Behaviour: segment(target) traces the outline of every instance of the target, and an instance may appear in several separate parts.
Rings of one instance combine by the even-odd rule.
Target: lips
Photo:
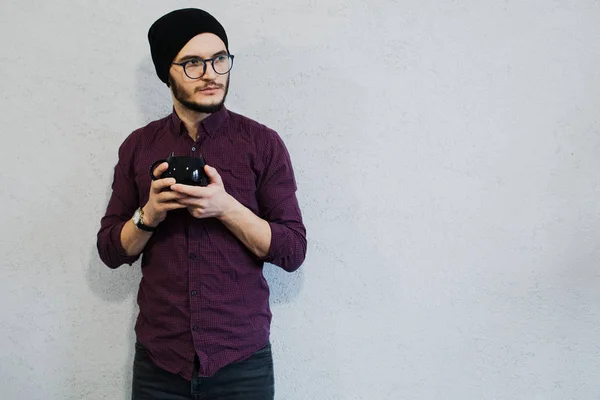
[[[218,86],[209,86],[211,87],[207,87],[200,90],[201,92],[206,91],[217,90],[222,88]]]

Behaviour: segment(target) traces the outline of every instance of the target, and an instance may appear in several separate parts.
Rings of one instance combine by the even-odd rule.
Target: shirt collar
[[[211,114],[201,122],[197,132],[205,132],[212,137],[218,133],[220,127],[225,123],[228,118],[229,114],[224,104],[219,110]],[[180,135],[185,133],[187,134],[184,124],[177,114],[174,107],[171,116],[171,121],[174,134]]]

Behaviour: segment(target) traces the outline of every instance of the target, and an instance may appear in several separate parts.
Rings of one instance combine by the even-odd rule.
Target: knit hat
[[[148,37],[152,58],[157,74],[161,81],[168,84],[168,79],[170,66],[176,56],[183,47],[195,36],[202,33],[212,33],[219,37],[224,43],[228,51],[228,41],[226,33],[222,25],[211,15],[207,12],[203,10],[192,8],[187,8],[173,11],[163,16],[153,23],[148,32]]]

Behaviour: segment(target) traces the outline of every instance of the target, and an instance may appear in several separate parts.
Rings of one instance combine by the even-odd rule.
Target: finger
[[[175,201],[187,197],[187,195],[181,193],[170,191],[164,191],[160,193],[156,196],[156,200],[160,203]]]
[[[185,208],[188,206],[179,203],[177,202],[170,202],[166,203],[161,203],[160,206],[161,211],[170,211],[172,210]]]
[[[157,178],[159,178],[168,168],[168,163],[166,162],[164,162],[160,164],[153,170],[153,176]]]
[[[177,203],[187,206],[193,206],[202,208],[204,203],[202,202],[204,201],[197,198],[185,196],[184,198],[177,200]]]
[[[158,193],[176,183],[176,180],[173,178],[165,178],[163,179],[159,179],[152,182],[151,187],[154,192]]]
[[[207,189],[202,187],[194,186],[179,184],[174,184],[169,188],[173,191],[189,196],[199,198],[207,195]]]
[[[218,184],[222,185],[222,179],[220,175],[216,169],[208,165],[205,165],[205,169],[204,167],[206,173],[209,178],[211,184]]]

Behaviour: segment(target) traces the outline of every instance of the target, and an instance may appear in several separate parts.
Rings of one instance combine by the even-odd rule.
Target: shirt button
[[[193,328],[192,328],[194,332],[198,332],[199,329],[198,326],[193,326]]]
[[[197,291],[196,290],[192,290],[191,293],[194,297],[197,293]]]
[[[191,148],[192,152],[196,151],[196,147],[193,147]]]
[[[191,260],[195,260],[196,259],[196,255],[194,253],[190,253],[189,255],[189,259]]]

